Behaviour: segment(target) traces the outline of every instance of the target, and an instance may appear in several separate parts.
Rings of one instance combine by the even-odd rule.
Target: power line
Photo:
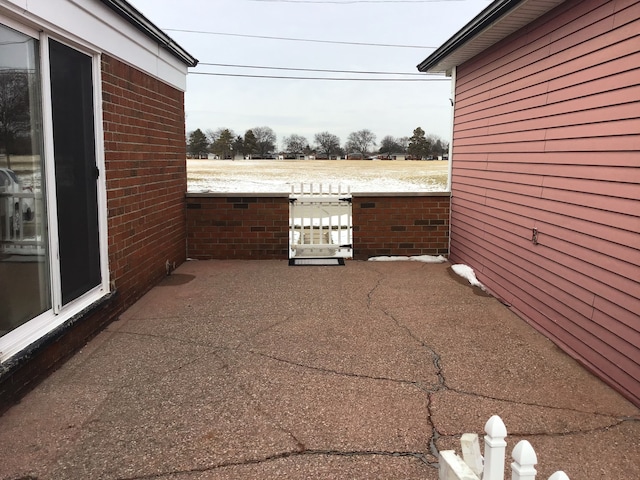
[[[262,2],[285,3],[314,4],[334,4],[343,5],[363,3],[436,3],[457,2],[466,1],[464,0],[345,0],[341,1],[337,0],[245,0],[247,1]]]
[[[366,71],[344,70],[322,69],[301,68],[285,67],[260,66],[252,65],[230,64],[216,63],[199,62],[198,66],[202,65],[224,67],[240,68],[261,69],[275,70],[296,71],[312,72],[331,73],[365,74],[376,75],[392,75],[415,76],[425,77],[425,73],[409,72],[396,72]]]
[[[433,49],[438,48],[432,46],[393,44],[384,44],[360,42],[334,41],[330,40],[306,39],[290,37],[282,37],[258,35],[243,34],[219,32],[179,29],[165,28],[162,30],[169,31],[187,33],[213,35],[237,37],[252,38],[287,41],[306,42],[317,43],[334,44],[364,46],[385,47],[402,48],[425,49]]]
[[[337,81],[358,81],[381,82],[385,81],[390,82],[414,82],[437,81],[450,81],[450,78],[430,78],[410,79],[380,78],[347,78],[325,77],[308,77],[286,76],[264,75],[233,74],[227,73],[201,72],[195,72],[191,71],[190,75],[220,76],[229,77],[254,78],[277,79],[302,80],[314,80]]]

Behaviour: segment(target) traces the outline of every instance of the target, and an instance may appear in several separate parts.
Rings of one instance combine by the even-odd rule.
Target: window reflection
[[[0,336],[4,335],[51,307],[48,267],[46,221],[46,213],[43,200],[44,178],[42,171],[42,116],[40,107],[38,41],[0,24]]]

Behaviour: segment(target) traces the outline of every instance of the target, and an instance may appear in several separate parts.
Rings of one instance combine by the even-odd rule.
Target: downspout
[[[452,161],[453,145],[454,126],[455,116],[455,104],[456,100],[455,96],[456,86],[456,67],[454,66],[451,71],[451,95],[450,99],[451,103],[451,113],[450,136],[450,140],[448,154],[449,159],[448,170],[448,180],[447,189],[450,193],[451,189]]]
[[[449,258],[451,254],[451,236],[452,214],[452,173],[453,151],[454,128],[455,122],[455,108],[456,100],[455,96],[456,90],[456,79],[457,67],[454,66],[451,71],[451,122],[449,150],[448,154],[449,158],[448,162],[448,182],[447,189],[450,193],[449,222],[448,249]]]

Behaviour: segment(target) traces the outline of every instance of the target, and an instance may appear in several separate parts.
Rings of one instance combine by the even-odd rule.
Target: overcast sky
[[[305,136],[312,145],[315,133],[328,131],[339,136],[343,145],[350,132],[367,128],[376,134],[378,143],[386,135],[397,137],[410,136],[417,126],[450,141],[450,84],[448,80],[403,82],[304,80],[201,75],[206,72],[239,75],[352,78],[401,78],[414,80],[429,77],[368,74],[331,73],[211,66],[204,63],[287,68],[375,72],[418,73],[416,66],[490,3],[486,0],[130,0],[131,4],[201,62],[188,76],[186,99],[187,130],[229,128],[241,136],[250,127],[267,126],[275,130],[279,148],[285,135],[297,134]],[[347,44],[351,43],[418,46],[414,48]],[[256,38],[250,36],[291,38],[299,41]],[[179,30],[216,33],[193,33]]]

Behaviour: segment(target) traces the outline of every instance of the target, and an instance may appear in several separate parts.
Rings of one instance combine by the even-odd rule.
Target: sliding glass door
[[[100,135],[99,68],[98,56],[68,45],[41,32],[0,17],[0,362],[4,361],[108,293],[108,277],[106,255],[106,225],[101,229],[100,209],[105,209],[104,176],[99,175],[99,165],[103,165]]]
[[[92,75],[92,58],[58,42],[49,40],[49,51],[56,191],[59,252],[63,306],[101,283],[98,225],[97,180],[98,176],[96,167]]]
[[[40,80],[39,40],[0,24],[0,337],[51,308],[51,303],[46,205],[44,193],[42,122]]]

